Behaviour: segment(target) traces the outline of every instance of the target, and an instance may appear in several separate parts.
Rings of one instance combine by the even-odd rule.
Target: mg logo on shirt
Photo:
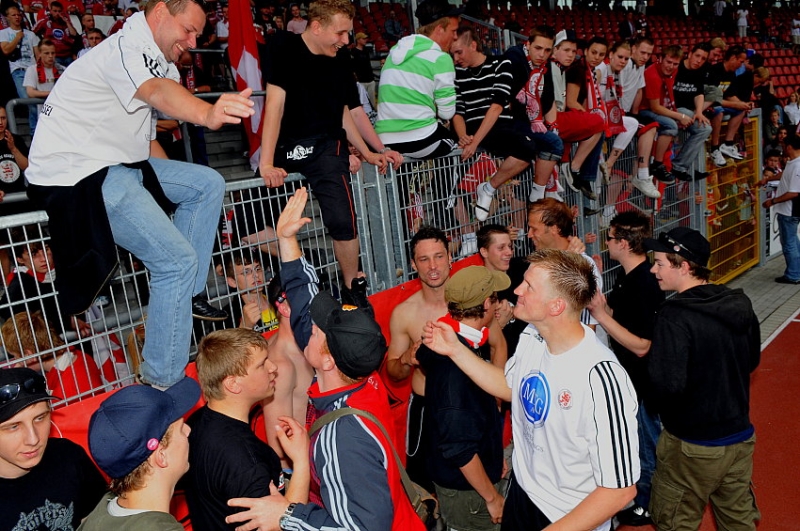
[[[547,417],[550,406],[550,387],[545,375],[536,370],[523,377],[520,387],[519,394],[521,405],[526,417],[535,427],[539,427],[543,425]]]

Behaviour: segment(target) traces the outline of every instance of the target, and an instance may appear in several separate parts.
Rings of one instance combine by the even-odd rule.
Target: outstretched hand
[[[311,222],[311,219],[307,217],[302,217],[308,198],[308,193],[306,187],[300,187],[288,201],[278,219],[275,230],[279,238],[294,238],[303,226]]]
[[[248,118],[256,112],[253,110],[254,103],[250,98],[253,89],[248,88],[238,93],[226,93],[221,95],[208,111],[205,124],[209,129],[216,130],[226,124],[240,124],[243,118]]]
[[[423,329],[422,342],[430,349],[439,354],[447,356],[453,356],[461,345],[455,332],[448,324],[438,321],[428,321]]]

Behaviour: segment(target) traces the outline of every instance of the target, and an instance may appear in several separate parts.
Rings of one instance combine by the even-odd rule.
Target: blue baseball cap
[[[135,385],[123,388],[104,401],[91,417],[89,428],[89,449],[97,465],[112,479],[122,479],[148,459],[166,433],[170,425],[185,415],[197,402],[201,393],[199,384],[188,376],[164,391],[145,385]]]

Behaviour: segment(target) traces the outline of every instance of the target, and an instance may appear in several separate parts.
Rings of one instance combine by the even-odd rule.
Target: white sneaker
[[[551,198],[555,199],[560,202],[564,202],[564,201],[563,197],[556,191],[552,191],[554,192],[546,192],[545,194],[545,198]]]
[[[718,148],[712,152],[711,151],[711,156],[714,163],[717,167],[723,167],[727,165],[727,161],[721,152],[720,148]]]
[[[488,218],[494,194],[489,192],[487,189],[489,182],[479,183],[476,189],[477,198],[475,208],[475,216],[478,221],[484,221]]]
[[[730,157],[737,160],[741,160],[744,158],[743,156],[734,145],[721,144],[719,148],[720,152],[725,156]]]
[[[654,184],[651,178],[642,179],[635,176],[631,181],[632,185],[639,190],[646,196],[650,198],[656,199],[661,197],[661,193],[659,192],[657,188]]]
[[[606,208],[600,217],[600,227],[605,228],[609,227],[611,221],[618,213],[616,209],[617,208],[613,208],[609,213]]]

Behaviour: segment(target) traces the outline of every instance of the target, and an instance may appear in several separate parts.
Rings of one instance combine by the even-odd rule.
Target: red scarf
[[[544,111],[541,107],[541,95],[544,89],[544,82],[547,71],[546,61],[539,66],[534,66],[530,58],[528,48],[524,45],[523,47],[531,72],[527,82],[516,96],[516,99],[525,106],[527,115],[531,125],[532,132],[539,133],[546,133],[547,129],[544,123]]]
[[[41,60],[37,61],[37,65],[38,83],[46,83],[47,81],[46,72]],[[56,64],[52,67],[53,75],[53,79],[54,83],[60,76],[60,73],[58,69]]]
[[[587,107],[589,112],[601,114],[607,124],[607,109],[600,90],[595,78],[594,72],[587,63],[586,67],[587,87]],[[607,136],[611,136],[610,132],[606,131]]]
[[[46,282],[47,273],[39,273],[24,266],[18,266],[9,273],[6,278],[6,285],[10,284],[11,282],[17,274],[27,274],[35,278],[39,282]]]
[[[461,322],[456,320],[449,314],[449,313],[437,320],[446,324],[452,327],[457,334],[465,340],[472,348],[476,349],[483,345],[488,341],[489,335],[489,328],[485,327],[480,330],[481,334],[481,338],[477,343],[461,334]]]

